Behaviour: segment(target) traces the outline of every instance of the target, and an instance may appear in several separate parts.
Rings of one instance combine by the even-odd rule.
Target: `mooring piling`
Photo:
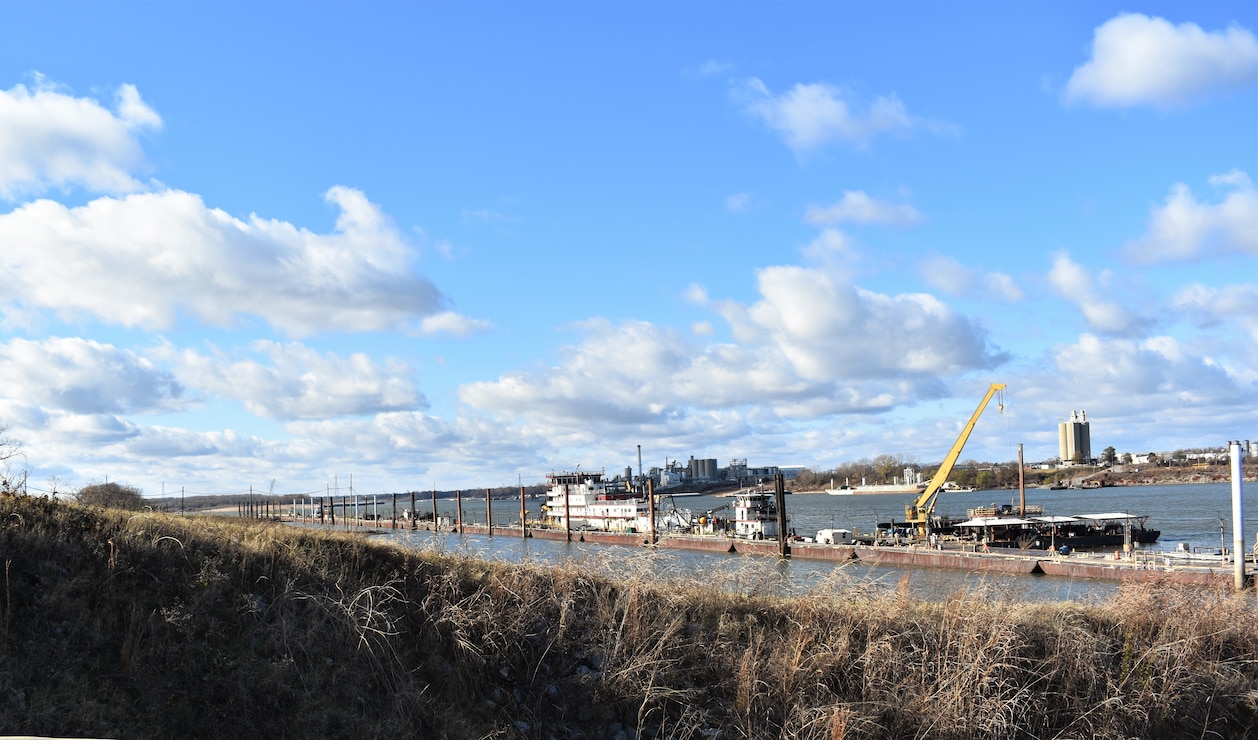
[[[520,513],[521,531],[522,539],[527,539],[526,507],[525,500],[525,491],[521,479],[520,490]]]
[[[779,552],[780,557],[785,558],[791,553],[787,537],[786,526],[787,520],[784,493],[785,495],[784,475],[780,471],[775,474],[775,498],[777,510],[777,520]]]

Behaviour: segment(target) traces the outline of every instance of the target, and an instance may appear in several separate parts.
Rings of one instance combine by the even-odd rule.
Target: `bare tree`
[[[9,430],[7,425],[0,424],[0,462],[7,461],[21,454],[22,445],[21,442],[7,435]]]
[[[13,472],[12,468],[13,464],[22,454],[22,442],[8,435],[8,426],[0,423],[0,490],[7,491],[19,490],[24,485],[28,472],[24,469],[18,473]]]
[[[901,471],[904,465],[904,460],[898,456],[887,454],[883,454],[874,458],[872,462],[874,468],[882,483],[890,483],[892,479]]]
[[[143,507],[143,499],[140,489],[133,487],[111,482],[100,484],[91,484],[79,490],[76,497],[81,503],[128,510],[137,510]]]

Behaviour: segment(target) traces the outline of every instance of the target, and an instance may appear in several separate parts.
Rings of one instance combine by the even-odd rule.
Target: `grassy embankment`
[[[320,533],[272,524],[91,509],[37,498],[0,497],[0,555],[4,581],[0,604],[0,733],[129,737],[586,737],[857,738],[1246,737],[1258,729],[1258,600],[1250,593],[1237,596],[1168,586],[1124,588],[1115,600],[1099,605],[1009,603],[992,593],[960,593],[938,604],[843,584],[842,577],[810,596],[788,599],[726,592],[720,582],[697,583],[628,574],[614,580],[581,566],[544,567],[485,563],[449,554],[403,550],[357,535]]]

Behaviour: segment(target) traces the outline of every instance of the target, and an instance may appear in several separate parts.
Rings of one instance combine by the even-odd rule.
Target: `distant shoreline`
[[[1177,467],[1117,466],[1112,468],[1082,472],[1077,475],[1063,477],[1062,482],[1068,484],[1068,490],[1099,490],[1083,488],[1082,483],[1089,481],[1100,481],[1102,488],[1165,485],[1231,484],[1231,475],[1229,466],[1212,466],[1206,469],[1188,469]],[[1244,485],[1258,483],[1258,466],[1247,460],[1242,471]],[[855,491],[852,495],[912,495],[912,492]],[[1050,484],[1038,482],[1026,484],[1026,489],[1039,491],[1050,490]],[[792,491],[794,495],[828,494],[825,489]],[[1017,485],[996,487],[982,490],[1017,490]]]

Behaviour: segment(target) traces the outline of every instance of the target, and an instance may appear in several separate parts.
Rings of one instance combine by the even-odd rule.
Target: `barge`
[[[946,541],[975,544],[988,548],[1059,551],[1063,546],[1070,550],[1108,550],[1155,544],[1162,532],[1147,526],[1148,516],[1116,512],[1067,516],[1044,516],[1042,507],[1034,506],[1016,507],[1005,505],[968,510],[966,519],[957,519],[945,516],[932,517],[928,525],[928,541],[931,545]],[[873,534],[861,536],[856,541],[862,544],[899,544],[916,540],[914,529],[907,522],[881,522]]]

